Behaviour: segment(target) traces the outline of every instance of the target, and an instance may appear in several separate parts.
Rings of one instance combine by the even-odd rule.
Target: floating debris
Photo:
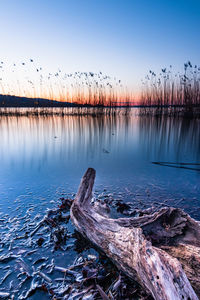
[[[102,151],[103,149],[103,153],[109,154],[110,152],[107,150],[103,148]]]
[[[10,269],[9,271],[7,271],[5,275],[2,279],[0,283],[1,284],[5,281],[12,272]]]
[[[12,253],[8,253],[10,254],[0,256],[0,263],[7,263],[14,259],[19,258],[19,256],[17,255],[13,255]]]
[[[0,290],[0,299],[8,299],[8,298],[10,295],[10,293],[5,292],[1,292]]]
[[[139,285],[130,281],[119,273],[110,260],[96,251],[91,244],[78,233],[74,229],[70,221],[70,209],[73,199],[61,197],[58,206],[54,209],[48,209],[42,218],[40,213],[34,214],[35,207],[31,206],[26,212],[24,216],[15,217],[10,219],[11,224],[4,226],[5,233],[0,239],[2,254],[0,257],[0,264],[2,273],[0,281],[2,288],[0,294],[0,299],[15,299],[24,300],[29,298],[36,294],[45,293],[47,299],[66,299],[70,300],[79,299],[85,300],[104,299],[131,299],[139,295],[142,300],[142,291]],[[105,187],[102,193],[98,192],[96,200],[94,197],[94,206],[98,200],[101,204],[101,214],[110,214],[113,210],[117,213],[123,215],[130,215],[136,212],[139,214],[139,210],[135,210],[131,203],[124,203],[121,199],[115,200],[113,194],[106,193]],[[7,222],[7,218],[2,218],[2,223]]]

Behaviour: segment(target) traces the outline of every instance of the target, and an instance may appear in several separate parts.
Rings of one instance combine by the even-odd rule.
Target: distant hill
[[[22,97],[10,95],[4,95],[0,94],[0,108],[3,107],[54,107],[94,107],[94,106],[90,104],[82,104],[67,102],[63,102],[54,100],[50,100],[42,98],[34,98]],[[128,102],[113,102],[111,107],[131,107],[136,106],[132,104],[134,103]],[[103,107],[103,105],[96,105],[95,107]]]
[[[40,98],[30,98],[14,96],[6,95],[0,95],[0,107],[72,107],[79,106],[79,105],[75,103],[63,102],[51,100]]]

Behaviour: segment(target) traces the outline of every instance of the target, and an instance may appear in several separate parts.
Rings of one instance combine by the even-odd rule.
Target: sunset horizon
[[[199,15],[200,11],[199,1],[161,1],[157,0],[150,2],[146,0],[138,1],[100,1],[93,2],[89,0],[83,1],[65,1],[59,0],[57,4],[52,1],[19,1],[10,0],[3,3],[0,14],[1,25],[0,30],[3,43],[0,52],[0,94],[11,94],[16,96],[37,97],[43,97],[55,100],[68,98],[67,93],[72,94],[70,83],[66,83],[65,75],[80,73],[104,74],[110,78],[106,84],[114,84],[114,78],[118,79],[124,90],[138,101],[141,97],[143,82],[151,69],[158,77],[162,69],[172,66],[173,74],[184,74],[184,63],[190,62],[194,65],[199,66],[200,43],[197,38],[200,25]],[[115,93],[126,94],[115,86]],[[73,93],[77,93],[75,86]],[[81,80],[78,84],[82,84]]]
[[[200,41],[199,37],[200,21],[200,0],[3,0],[0,7],[0,229],[0,299],[9,300],[200,300]]]

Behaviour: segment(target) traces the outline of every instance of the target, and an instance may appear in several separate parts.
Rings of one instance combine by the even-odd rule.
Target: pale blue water
[[[54,286],[61,288],[60,283],[56,283],[55,278],[64,276],[54,271],[50,275],[48,265],[53,259],[56,266],[69,267],[77,257],[95,252],[91,248],[82,253],[77,252],[74,236],[68,238],[63,250],[52,251],[55,243],[49,238],[50,232],[47,226],[38,231],[34,236],[30,238],[30,233],[46,213],[47,208],[56,208],[60,202],[59,197],[66,197],[73,198],[76,192],[82,176],[88,167],[96,168],[97,174],[94,190],[96,197],[102,198],[108,195],[112,198],[132,202],[135,208],[159,207],[168,205],[182,208],[193,217],[200,220],[200,165],[173,165],[188,167],[186,169],[153,164],[151,162],[200,163],[200,125],[198,120],[190,120],[167,118],[159,119],[147,117],[125,116],[121,115],[116,117],[102,116],[96,117],[88,116],[10,117],[0,117],[0,255],[17,254],[29,270],[32,277],[21,285],[22,280],[25,275],[20,275],[22,267],[20,259],[14,259],[8,263],[0,262],[0,291],[11,293],[15,299],[23,299],[31,284],[32,278],[35,280],[34,270],[42,270],[51,277]],[[28,298],[35,300],[39,298],[44,300],[53,298],[46,293],[37,290],[34,295]],[[70,222],[66,226],[68,234],[73,234],[74,230]],[[35,265],[34,261],[42,257],[46,258],[45,264],[40,263]],[[37,241],[41,236],[45,239],[42,247],[38,247]],[[11,274],[4,280],[8,270],[12,270]],[[28,252],[34,250],[33,255],[25,256]],[[48,286],[49,284],[43,280],[44,284]]]
[[[200,163],[200,125],[198,120],[191,121],[182,119],[164,118],[160,120],[147,117],[131,117],[119,116],[115,117],[69,116],[61,117],[56,116],[52,117],[1,117],[0,124],[0,210],[9,213],[15,205],[15,200],[19,199],[25,209],[31,203],[39,205],[38,209],[43,209],[47,206],[52,206],[51,200],[56,200],[63,194],[76,193],[81,177],[88,167],[96,168],[97,174],[95,189],[100,190],[106,188],[108,192],[123,193],[119,195],[126,200],[133,201],[137,206],[141,204],[148,206],[155,203],[172,205],[176,206],[178,200],[184,199],[178,204],[194,216],[200,218],[200,171],[156,165],[151,163],[152,161]],[[188,167],[199,169],[199,165],[187,166]]]

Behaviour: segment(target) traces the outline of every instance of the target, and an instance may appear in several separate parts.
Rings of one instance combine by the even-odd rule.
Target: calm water
[[[168,205],[182,208],[200,221],[200,164],[200,124],[198,120],[188,120],[168,118],[159,119],[147,117],[125,116],[121,115],[115,117],[103,116],[97,117],[87,116],[11,117],[1,117],[0,122],[0,266],[0,292],[9,292],[16,299],[27,299],[26,294],[35,280],[60,291],[63,287],[63,283],[55,282],[56,278],[64,276],[55,271],[49,272],[49,266],[53,261],[57,266],[67,267],[71,265],[75,259],[81,255],[86,256],[95,252],[91,248],[81,253],[76,248],[76,240],[73,235],[74,229],[70,222],[65,226],[69,236],[63,250],[54,251],[54,243],[51,237],[51,231],[46,227],[40,229],[32,238],[30,234],[46,213],[47,208],[56,208],[60,202],[59,197],[68,197],[73,198],[77,190],[81,177],[88,167],[96,168],[97,174],[94,191],[96,197],[103,198],[108,195],[114,199],[122,199],[133,204],[135,208],[159,207]],[[29,299],[52,299],[45,293],[37,290]],[[50,277],[53,283],[48,283],[34,272],[41,270]],[[7,262],[2,261],[3,256],[18,255]],[[40,237],[44,237],[44,243],[41,248],[37,242]],[[169,163],[164,165],[152,164],[152,162],[162,162]],[[23,271],[31,273],[31,277],[27,279]],[[180,163],[193,163],[193,165],[180,165]],[[169,162],[177,164],[171,166]],[[43,261],[37,262],[42,257]]]
[[[120,116],[116,117],[68,116],[62,117],[1,117],[0,122],[0,210],[9,214],[15,206],[16,199],[20,199],[25,210],[32,203],[44,208],[52,205],[62,195],[76,192],[82,175],[89,166],[96,168],[97,174],[95,189],[102,192],[104,188],[109,192],[114,193],[128,201],[133,201],[136,206],[144,206],[165,204],[176,206],[177,203],[196,218],[200,218],[200,165],[186,165],[187,169],[152,164],[151,162],[200,163],[200,126],[199,121],[192,121],[180,119],[164,118],[162,120],[148,117],[133,117]]]

